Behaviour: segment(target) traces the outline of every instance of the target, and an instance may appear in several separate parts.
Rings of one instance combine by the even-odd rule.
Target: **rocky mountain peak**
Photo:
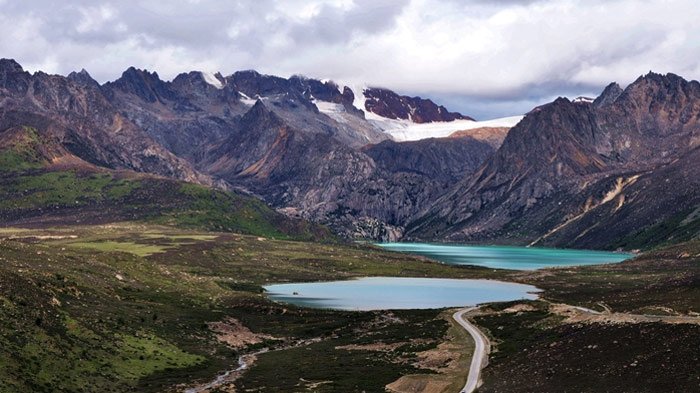
[[[459,119],[474,120],[474,119],[456,112],[450,112],[443,106],[439,106],[430,100],[417,97],[402,96],[388,89],[387,88],[368,88],[364,90],[365,102],[365,108],[360,108],[386,118],[393,119],[409,120],[415,123],[422,123],[451,121]]]
[[[214,73],[199,71],[190,71],[190,72],[178,74],[171,83],[172,86],[177,89],[184,87],[191,89],[195,88],[198,90],[210,88],[223,89],[226,85],[226,80],[219,72]]]
[[[84,86],[88,86],[99,87],[99,83],[93,79],[91,75],[84,68],[78,72],[72,71],[66,78],[70,80]]]
[[[271,110],[266,107],[262,100],[258,99],[252,107],[243,115],[242,120],[242,124],[264,124],[268,126],[275,125],[282,125],[283,123],[282,119],[276,114]]]
[[[640,89],[653,90],[660,94],[672,95],[678,93],[687,93],[693,90],[697,91],[700,85],[697,81],[689,81],[673,73],[662,74],[650,72],[648,74],[641,76],[634,82],[628,86],[625,90],[631,92],[637,91]]]
[[[12,59],[11,59],[4,58],[0,59],[0,73],[6,74],[7,73],[22,72],[24,71],[21,65],[14,60]]]
[[[254,70],[237,71],[227,78],[228,82],[234,86],[239,91],[250,97],[275,95],[288,93],[290,84],[289,80],[280,77],[269,75],[263,75]]]
[[[148,102],[162,101],[164,99],[172,99],[174,94],[170,89],[167,83],[161,80],[156,72],[150,72],[147,70],[141,70],[132,66],[125,70],[120,78],[113,82],[108,84],[109,87],[113,87],[119,90],[136,95]]]
[[[622,94],[623,90],[618,83],[614,82],[606,86],[602,93],[594,100],[593,105],[597,107],[605,106],[611,104]]]

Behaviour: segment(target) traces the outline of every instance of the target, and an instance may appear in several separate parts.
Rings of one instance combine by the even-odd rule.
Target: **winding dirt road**
[[[471,335],[475,342],[475,348],[470,367],[467,381],[460,393],[471,393],[478,387],[480,374],[481,370],[485,365],[488,359],[488,355],[490,348],[490,344],[487,338],[479,329],[463,318],[464,314],[475,309],[473,306],[469,308],[461,309],[453,314],[453,319],[458,323]]]

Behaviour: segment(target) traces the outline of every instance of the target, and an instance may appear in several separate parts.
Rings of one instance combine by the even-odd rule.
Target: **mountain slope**
[[[700,86],[697,81],[688,82],[673,74],[661,75],[650,73],[634,82],[624,90],[612,84],[593,102],[571,102],[562,98],[532,111],[509,133],[500,149],[473,175],[466,177],[409,227],[408,236],[423,238],[447,238],[453,240],[497,239],[504,241],[582,247],[601,247],[628,246],[633,243],[623,240],[627,234],[641,232],[679,215],[690,214],[697,205],[698,188],[684,176],[692,176],[699,162],[695,150],[700,143]],[[677,195],[662,185],[668,182],[681,183]],[[646,246],[667,241],[670,232],[650,241]],[[641,208],[652,201],[659,209]],[[608,224],[617,229],[608,233]]]
[[[324,228],[276,213],[260,201],[248,196],[213,189],[203,186],[130,171],[115,171],[95,166],[82,160],[71,153],[57,141],[33,128],[26,126],[0,130],[0,222],[6,226],[40,226],[101,224],[120,221],[147,221],[183,227],[243,233],[277,238],[322,239],[329,236]]]
[[[5,129],[17,126],[32,126],[56,138],[71,153],[92,164],[114,169],[129,169],[161,175],[183,180],[212,184],[212,180],[194,170],[188,162],[173,155],[153,140],[112,106],[96,85],[77,83],[68,78],[38,72],[32,75],[25,71],[15,61],[3,59],[0,63],[0,98],[2,105],[0,116],[0,128]]]
[[[430,140],[405,144],[388,141],[359,150],[350,148],[331,136],[297,129],[259,100],[231,131],[230,136],[214,143],[201,153],[198,168],[230,183],[241,185],[288,213],[328,224],[338,232],[348,236],[365,236],[396,239],[401,233],[401,227],[442,192],[452,182],[478,166],[493,150],[489,145],[468,138],[440,141]]]
[[[349,236],[373,234],[395,238],[401,235],[401,227],[442,193],[448,185],[476,167],[493,150],[470,139],[397,145],[393,142],[362,150],[366,146],[392,138],[365,117],[377,115],[355,106],[358,98],[351,88],[298,76],[286,79],[246,70],[225,76],[194,71],[178,75],[172,82],[162,81],[157,73],[130,67],[115,81],[100,85],[84,70],[65,77],[41,73],[29,74],[13,61],[4,59],[0,64],[1,130],[30,126],[60,149],[65,169],[131,171],[226,188],[251,191],[276,208],[291,214],[331,225],[339,232]],[[449,112],[428,100],[400,96],[387,90],[382,90],[384,98],[373,97],[375,106],[384,100],[422,114],[420,121],[439,121],[425,125],[444,124],[446,120],[467,117]],[[407,165],[397,166],[389,163],[393,153]],[[378,89],[361,91],[363,101]],[[409,162],[417,157],[420,162],[415,165]]]

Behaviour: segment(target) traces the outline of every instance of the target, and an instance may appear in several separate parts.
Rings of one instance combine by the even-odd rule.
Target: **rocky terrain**
[[[344,237],[395,240],[399,238],[452,241],[490,241],[595,248],[636,248],[691,239],[698,231],[698,146],[700,142],[700,84],[677,76],[649,73],[625,88],[611,83],[596,100],[561,98],[532,110],[512,130],[492,122],[478,123],[423,98],[403,96],[382,88],[355,88],[298,76],[283,78],[243,70],[227,76],[191,71],[166,82],[156,73],[129,67],[118,80],[100,85],[85,70],[65,76],[26,72],[12,59],[0,61],[0,131],[9,132],[29,126],[53,146],[51,163],[146,173],[255,195],[280,212],[325,224]],[[398,142],[391,139],[403,130],[429,135],[433,126],[444,138]]]
[[[1,105],[0,130],[18,126],[30,126],[36,128],[43,137],[57,140],[70,153],[91,164],[114,169],[127,169],[212,185],[211,178],[196,171],[190,163],[167,150],[111,104],[96,84],[74,82],[71,78],[40,73],[30,74],[13,60],[0,60],[0,99]]]
[[[164,81],[154,72],[129,67],[118,80],[100,85],[84,70],[66,76],[26,73],[15,61],[3,60],[3,102],[2,129],[31,126],[44,138],[53,140],[79,162],[109,169],[125,169],[252,193],[280,211],[326,224],[344,236],[396,239],[401,236],[403,226],[467,172],[473,171],[495,149],[469,137],[452,140],[401,144],[391,141],[391,136],[364,118],[367,113],[377,118],[375,110],[391,119],[405,119],[404,113],[415,113],[415,123],[436,121],[444,123],[469,117],[447,111],[429,100],[405,97],[384,89],[367,88],[359,90],[360,98],[348,87],[298,76],[286,79],[246,70],[225,76],[194,71],[181,74],[171,81]]]
[[[366,98],[364,108],[361,108],[385,118],[396,119],[410,120],[416,123],[426,123],[439,121],[468,120],[474,120],[473,118],[457,113],[449,112],[444,106],[438,105],[428,99],[424,99],[420,97],[401,96],[391,90],[378,88],[369,88],[364,90],[364,94]]]
[[[563,98],[534,109],[510,132],[499,149],[473,175],[468,175],[425,212],[421,218],[409,225],[409,237],[449,239],[455,241],[493,239],[523,243],[579,247],[634,247],[685,240],[697,235],[698,224],[696,210],[700,202],[698,182],[700,133],[700,82],[687,81],[673,74],[663,75],[651,73],[640,78],[623,90],[613,83],[593,102],[582,101],[572,102]]]

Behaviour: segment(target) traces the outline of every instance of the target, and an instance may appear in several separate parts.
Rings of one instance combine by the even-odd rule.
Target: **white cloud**
[[[83,7],[79,7],[78,10],[81,15],[81,19],[76,27],[76,32],[83,33],[99,30],[107,23],[115,18],[115,11],[110,5],[99,5],[101,6]]]
[[[407,0],[301,0],[241,2],[222,2],[214,0],[156,0],[138,5],[130,2],[75,0],[56,5],[53,1],[0,2],[0,50],[3,56],[15,58],[28,68],[64,73],[85,67],[101,81],[115,79],[130,65],[157,70],[162,77],[173,78],[177,73],[195,69],[220,70],[224,73],[250,68],[284,76],[300,73],[316,77],[381,85],[405,92],[435,94],[457,103],[491,102],[498,110],[527,110],[526,105],[561,94],[595,92],[611,81],[627,83],[646,71],[673,72],[692,79],[700,78],[700,8],[695,0],[611,0],[469,1]],[[468,113],[470,108],[458,107]]]

